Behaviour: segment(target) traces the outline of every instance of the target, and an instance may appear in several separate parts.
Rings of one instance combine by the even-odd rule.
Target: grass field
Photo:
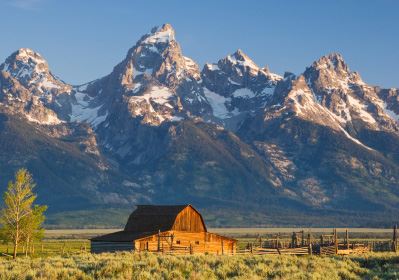
[[[399,255],[394,253],[371,253],[364,255],[344,257],[335,256],[331,257],[309,256],[296,257],[292,256],[273,256],[269,255],[259,256],[252,255],[228,256],[201,255],[183,256],[172,256],[147,253],[122,253],[91,255],[89,237],[117,231],[117,229],[70,229],[66,230],[47,230],[43,241],[35,244],[34,254],[30,257],[25,257],[20,246],[19,257],[15,262],[9,257],[12,249],[11,244],[0,244],[0,280],[5,279],[244,279],[248,280],[255,279],[399,279]],[[302,230],[297,228],[249,229],[235,228],[218,229],[209,231],[236,237],[240,248],[247,243],[255,241],[257,236],[269,237],[279,233],[283,236],[289,236],[292,232]],[[392,229],[350,229],[351,235],[360,240],[386,240],[392,237]],[[311,231],[315,237],[321,233],[330,233],[332,229],[313,229]],[[342,234],[345,229],[338,229]]]
[[[86,253],[78,253],[42,258],[20,258],[15,261],[0,257],[0,279],[194,279],[307,279],[399,279],[399,256],[391,253],[375,254],[353,257],[330,257],[308,256],[299,257],[291,256],[219,256],[207,255],[177,256],[159,255],[147,253],[123,253],[94,255]]]

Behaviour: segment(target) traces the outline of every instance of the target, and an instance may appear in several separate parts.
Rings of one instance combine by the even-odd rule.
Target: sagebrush
[[[141,253],[127,253],[103,254],[95,255],[87,253],[41,258],[20,258],[15,261],[4,258],[0,259],[0,279],[247,279],[359,279],[398,279],[399,257],[393,253],[377,254],[372,254],[360,257],[331,257],[309,256],[300,257],[292,256],[223,256],[205,255],[183,256],[173,256]]]

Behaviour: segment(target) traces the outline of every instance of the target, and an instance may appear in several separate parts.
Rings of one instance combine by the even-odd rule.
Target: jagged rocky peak
[[[272,96],[277,83],[283,79],[280,75],[274,74],[267,68],[261,68],[247,55],[240,49],[235,52],[218,61],[217,63],[206,63],[201,74],[203,83],[205,96],[212,108],[213,116],[225,126],[232,130],[236,130],[246,116],[254,114],[255,112],[264,108]]]
[[[338,53],[332,53],[327,55],[323,56],[312,64],[312,68],[313,67],[319,70],[326,69],[333,71],[344,73],[348,73],[349,71],[347,64],[346,64],[342,55]]]
[[[167,23],[165,24],[164,24],[160,27],[155,27],[150,31],[152,32],[144,36],[144,43],[152,44],[167,43],[168,43],[175,40],[175,31],[171,25]]]
[[[33,94],[52,93],[58,93],[70,91],[72,87],[66,84],[51,73],[47,62],[39,53],[27,48],[22,48],[9,56],[4,63],[0,66],[0,70],[3,74],[4,78],[10,78],[14,79],[22,86],[30,90]]]
[[[366,127],[373,130],[398,131],[395,115],[384,98],[380,99],[384,94],[377,87],[371,86],[363,82],[360,76],[357,72],[352,72],[340,54],[334,53],[322,57],[313,63],[304,73],[307,82],[318,103],[330,111],[342,126]]]
[[[5,71],[10,73],[14,78],[18,78],[22,80],[24,79],[28,79],[36,72],[48,72],[48,65],[45,59],[38,53],[30,49],[26,48],[22,48],[9,56],[1,67],[1,71]]]
[[[238,50],[215,63],[209,63],[205,64],[202,75],[205,85],[211,90],[217,92],[231,93],[238,88],[247,87],[256,91],[261,90],[260,87],[267,85],[270,87],[275,86],[282,78],[282,77],[271,72],[267,67],[261,68],[247,55],[242,50],[238,49]]]
[[[130,121],[132,117],[147,125],[158,125],[166,121],[173,121],[180,120],[184,115],[183,106],[195,105],[201,96],[200,79],[200,72],[196,63],[191,59],[183,56],[181,49],[175,38],[175,32],[170,24],[165,24],[160,27],[153,28],[151,32],[141,37],[133,47],[129,50],[125,59],[115,67],[112,73],[88,86],[87,93],[93,96],[100,96],[96,99],[107,99],[104,107],[112,107],[109,111],[111,120],[113,115],[120,115],[120,111],[127,112],[126,119]],[[100,104],[94,104],[97,108]],[[118,108],[117,113],[114,108]]]
[[[316,61],[309,67],[305,70],[304,74],[309,84],[315,87],[316,91],[330,90],[339,90],[343,91],[347,90],[352,86],[361,86],[365,85],[360,76],[358,72],[352,72],[344,60],[343,56],[338,53],[332,53],[322,57]]]
[[[182,55],[181,47],[175,39],[175,32],[173,28],[170,24],[165,24],[160,27],[154,27],[151,32],[143,36],[128,52],[126,59],[122,62],[123,74],[120,76],[122,85],[128,88],[135,88],[135,83],[142,80],[148,81],[154,79],[163,84],[169,87],[176,88],[184,77],[185,79],[200,80],[200,73],[198,65],[191,59]]]
[[[58,124],[62,122],[58,117],[53,105],[57,103],[56,98],[61,95],[69,95],[72,91],[72,87],[57,78],[50,72],[47,61],[39,54],[31,49],[22,48],[9,56],[4,63],[0,65],[0,106],[4,106],[5,110],[11,113],[25,116],[30,121],[40,124],[49,125]]]
[[[227,56],[224,60],[224,64],[233,67],[237,67],[253,75],[257,75],[260,69],[241,49],[239,49],[234,53],[232,54]]]
[[[241,77],[247,74],[254,77],[258,75],[260,71],[264,73],[270,73],[269,69],[261,68],[247,55],[239,48],[237,51],[231,54],[220,60],[216,63],[209,63],[205,64],[205,70],[212,71],[223,71],[227,73],[233,73]]]

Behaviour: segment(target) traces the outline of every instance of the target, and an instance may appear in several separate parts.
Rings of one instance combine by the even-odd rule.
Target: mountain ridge
[[[260,67],[240,49],[214,63],[206,63],[201,70],[192,58],[184,56],[172,25],[164,24],[141,37],[124,58],[108,75],[82,85],[75,86],[67,84],[52,74],[47,63],[42,56],[29,49],[21,49],[10,56],[0,67],[0,112],[3,117],[0,138],[3,156],[0,162],[6,172],[2,182],[10,177],[17,167],[32,167],[43,187],[39,192],[44,202],[49,202],[52,215],[59,217],[62,211],[75,212],[113,207],[127,208],[136,203],[157,203],[196,202],[200,208],[212,209],[208,214],[225,212],[225,216],[213,222],[220,225],[231,210],[254,215],[253,222],[258,223],[272,212],[276,220],[266,218],[269,222],[278,223],[278,219],[297,215],[304,224],[318,219],[316,212],[331,213],[331,222],[340,221],[340,215],[354,216],[366,212],[370,214],[370,223],[376,223],[386,212],[386,218],[377,222],[388,224],[399,200],[399,89],[384,89],[366,84],[357,72],[352,72],[340,54],[334,53],[321,57],[299,74],[286,73],[283,77],[273,73],[266,67]],[[22,144],[8,151],[9,135],[13,135],[16,144],[23,143],[31,148],[26,150]],[[82,162],[86,167],[77,172],[72,165],[64,166],[68,161]],[[68,206],[58,207],[57,200],[64,200]],[[30,131],[35,131],[34,141],[28,136]],[[59,188],[49,187],[55,183]]]

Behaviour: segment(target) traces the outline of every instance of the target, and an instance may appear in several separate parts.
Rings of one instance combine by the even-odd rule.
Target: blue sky
[[[117,63],[122,60],[131,46],[154,26],[167,22],[172,24],[176,31],[176,35],[185,55],[191,57],[202,66],[206,62],[214,62],[239,48],[249,55],[260,66],[268,65],[272,71],[281,74],[285,71],[300,73],[317,58],[331,52],[338,52],[342,54],[352,70],[359,71],[366,82],[385,87],[399,87],[399,1],[393,0],[366,1],[344,0],[340,1],[308,0],[265,1],[255,0],[208,0],[194,1],[172,0],[131,1],[125,0],[112,1],[92,0],[0,0],[0,16],[2,24],[0,42],[0,61],[4,61],[6,57],[18,48],[29,47],[39,52],[48,60],[51,70],[66,81],[73,84],[81,84],[108,74]]]

